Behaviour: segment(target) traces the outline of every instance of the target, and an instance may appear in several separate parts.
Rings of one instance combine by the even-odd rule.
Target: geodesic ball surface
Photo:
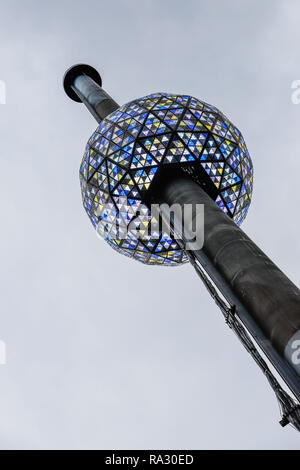
[[[164,93],[156,93],[128,103],[105,118],[88,141],[80,169],[80,177],[83,203],[87,213],[94,226],[110,245],[119,252],[144,263],[173,266],[181,264],[189,260],[178,244],[168,234],[159,232],[158,220],[154,220],[149,209],[142,205],[143,194],[150,188],[151,184],[162,165],[177,165],[195,175],[196,179],[207,178],[213,199],[220,208],[239,225],[246,216],[251,200],[253,180],[253,166],[244,140],[240,132],[217,108],[190,96]],[[154,237],[146,234],[148,223],[157,230]],[[136,217],[138,209],[143,216]]]

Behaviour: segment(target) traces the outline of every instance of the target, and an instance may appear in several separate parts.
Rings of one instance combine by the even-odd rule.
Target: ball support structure
[[[165,93],[156,93],[133,101],[121,107],[102,89],[102,81],[98,72],[88,65],[80,64],[70,68],[64,76],[64,87],[68,96],[75,101],[84,103],[100,125],[88,141],[80,170],[80,179],[84,206],[95,228],[116,251],[146,264],[174,266],[190,261],[222,311],[228,324],[235,332],[266,375],[280,403],[283,416],[281,425],[292,424],[300,431],[300,407],[282,388],[255,347],[248,334],[253,338],[298,400],[300,402],[300,366],[294,346],[300,344],[300,291],[252,241],[239,227],[246,215],[251,201],[253,170],[250,156],[241,133],[217,108],[190,96]],[[154,219],[149,209],[152,203],[161,204],[161,217],[165,220],[163,205],[203,204],[205,212],[204,243],[202,250],[186,250],[187,241],[159,232],[160,222]],[[144,225],[157,223],[158,237],[154,240],[146,236],[139,240],[130,228],[142,206],[144,211]],[[179,222],[173,217],[172,225],[173,235],[180,229]],[[120,227],[124,237],[119,237]]]

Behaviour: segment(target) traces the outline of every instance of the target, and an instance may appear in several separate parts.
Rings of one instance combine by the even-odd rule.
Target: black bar
[[[300,366],[293,363],[291,351],[289,346],[291,339],[297,337],[300,331],[300,291],[285,275],[252,241],[215,203],[198,185],[189,179],[181,178],[175,178],[160,186],[159,203],[166,203],[170,206],[178,203],[182,209],[185,204],[204,204],[204,245],[202,249],[193,251],[196,257],[228,301],[237,306],[238,316],[298,399],[300,401]],[[193,238],[185,228],[184,240]],[[175,228],[181,229],[181,222],[175,220]]]
[[[84,103],[99,124],[103,119],[114,111],[120,107],[102,88],[102,81],[100,75],[93,67],[83,64],[79,64],[70,68],[66,73],[64,79],[64,88],[68,96],[75,101]]]

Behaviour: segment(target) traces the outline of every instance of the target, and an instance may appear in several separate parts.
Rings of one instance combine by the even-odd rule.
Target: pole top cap
[[[77,102],[81,102],[80,98],[77,95],[72,88],[74,81],[78,76],[82,75],[86,75],[93,79],[101,88],[102,84],[102,80],[100,75],[96,69],[89,65],[85,64],[76,64],[71,67],[66,71],[63,79],[63,83],[64,89],[69,98]]]

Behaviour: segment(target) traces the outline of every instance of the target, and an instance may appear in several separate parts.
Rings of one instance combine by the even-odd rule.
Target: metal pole
[[[239,317],[264,352],[298,399],[300,398],[300,291],[287,277],[252,241],[215,203],[195,182],[185,178],[176,177],[165,181],[160,187],[157,203],[161,204],[165,203],[169,206],[179,204],[183,212],[185,204],[204,204],[204,247],[200,250],[195,250],[194,254],[224,296],[232,305],[236,305]],[[189,227],[184,227],[184,241],[189,240],[193,238],[191,230],[193,219]],[[182,220],[174,218],[174,229],[182,230]]]
[[[99,123],[108,115],[120,107],[103,89],[101,75],[91,66],[83,64],[77,64],[66,71],[63,82],[66,94],[74,101],[84,103],[85,105],[97,121]]]

